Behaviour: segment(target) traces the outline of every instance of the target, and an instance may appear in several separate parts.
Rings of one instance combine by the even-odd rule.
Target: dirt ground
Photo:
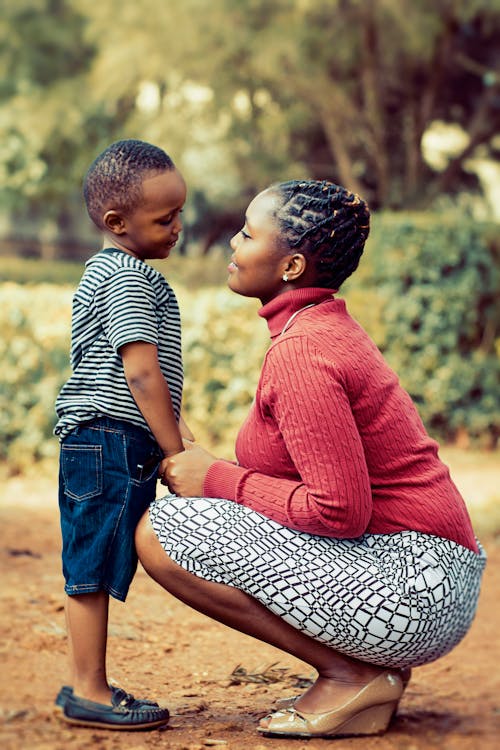
[[[126,604],[112,602],[108,667],[110,679],[137,695],[154,698],[169,707],[173,716],[167,728],[150,732],[119,732],[69,727],[53,716],[52,704],[59,687],[65,682],[66,655],[58,518],[53,484],[16,481],[4,485],[0,507],[0,669],[0,747],[4,750],[135,750],[161,748],[168,750],[201,750],[212,747],[228,750],[296,749],[314,750],[328,747],[373,750],[487,750],[500,747],[500,634],[500,539],[490,536],[482,539],[489,556],[477,618],[466,638],[451,654],[436,662],[416,670],[389,731],[383,737],[301,740],[263,738],[254,731],[259,717],[267,713],[276,698],[296,692],[298,681],[313,677],[308,666],[277,650],[213,622],[167,595],[139,569]],[[266,675],[276,682],[253,682],[252,674]],[[235,669],[241,676],[230,678]]]

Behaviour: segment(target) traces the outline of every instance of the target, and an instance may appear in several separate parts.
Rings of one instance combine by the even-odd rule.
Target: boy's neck
[[[145,259],[139,256],[135,253],[127,248],[123,246],[118,243],[109,241],[105,237],[101,250],[109,249],[116,250],[123,252],[144,262],[145,262]]]

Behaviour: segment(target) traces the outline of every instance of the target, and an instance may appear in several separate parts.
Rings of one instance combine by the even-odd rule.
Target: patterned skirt
[[[449,652],[466,634],[475,616],[486,555],[481,545],[479,554],[443,538],[411,531],[377,535],[367,534],[355,539],[339,539],[316,536],[286,528],[256,512],[228,500],[167,496],[154,502],[150,509],[151,522],[160,542],[168,556],[187,571],[205,580],[234,587],[245,592],[294,627],[346,655],[385,667],[416,666],[430,662]]]

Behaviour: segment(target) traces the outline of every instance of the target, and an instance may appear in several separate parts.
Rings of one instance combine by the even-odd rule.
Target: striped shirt
[[[125,344],[139,341],[157,345],[160,368],[168,384],[175,414],[179,418],[182,397],[183,377],[180,316],[177,300],[171,287],[161,274],[143,261],[118,249],[104,249],[87,261],[84,273],[73,299],[71,349],[72,374],[61,390],[56,401],[57,423],[53,432],[61,439],[81,423],[104,416],[130,422],[151,432],[128,387],[119,350]]]

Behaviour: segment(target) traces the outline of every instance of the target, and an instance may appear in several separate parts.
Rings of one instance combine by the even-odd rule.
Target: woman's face
[[[248,207],[243,228],[229,241],[233,252],[229,267],[228,287],[233,291],[244,296],[259,298],[264,305],[279,294],[288,290],[282,279],[287,267],[287,255],[280,251],[278,241],[278,230],[272,214],[277,207],[278,197],[273,193],[265,191],[255,197]]]

